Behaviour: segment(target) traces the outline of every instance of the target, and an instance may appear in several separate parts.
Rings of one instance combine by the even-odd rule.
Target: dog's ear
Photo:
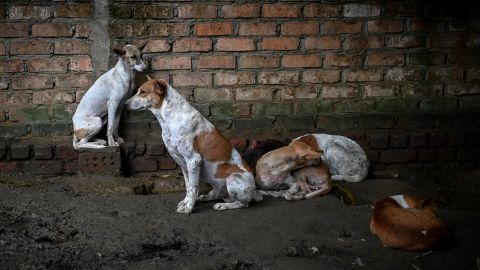
[[[139,51],[142,52],[144,48],[145,48],[148,43],[149,42],[145,42],[144,44],[138,47]]]
[[[156,93],[161,96],[164,96],[166,92],[168,86],[166,82],[164,80],[158,79],[157,79],[154,84],[154,89],[155,93]]]
[[[118,49],[114,48],[113,50],[117,55],[121,57],[125,56],[126,52],[126,51],[122,49]]]
[[[306,151],[302,153],[303,157],[308,160],[317,159],[321,158],[321,157],[323,154],[323,152],[320,153],[315,151],[310,150],[306,150]]]

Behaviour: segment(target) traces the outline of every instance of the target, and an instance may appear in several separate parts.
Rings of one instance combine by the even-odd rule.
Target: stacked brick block
[[[11,141],[48,135],[56,137],[71,136],[69,117],[84,90],[92,83],[91,44],[88,23],[94,20],[95,2],[108,3],[109,19],[108,33],[111,47],[118,47],[127,43],[146,44],[143,57],[148,64],[149,73],[170,83],[228,136],[244,145],[254,137],[291,137],[308,132],[323,132],[347,135],[357,140],[366,148],[374,168],[408,167],[417,168],[474,168],[480,160],[472,153],[479,150],[480,110],[480,22],[475,13],[480,10],[474,2],[451,6],[419,1],[185,1],[102,1],[97,0],[49,4],[13,2],[0,6],[1,60],[0,123],[6,148],[3,160],[11,160]],[[130,173],[153,172],[176,168],[161,144],[159,125],[149,112],[125,112],[120,132],[128,141],[123,148]],[[138,84],[145,80],[141,75],[137,77]],[[117,60],[111,55],[110,67]]]

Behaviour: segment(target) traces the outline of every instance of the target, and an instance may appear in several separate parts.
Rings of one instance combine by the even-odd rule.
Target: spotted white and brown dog
[[[371,232],[376,235],[385,246],[397,249],[408,250],[427,250],[439,247],[448,243],[450,237],[447,229],[443,221],[439,218],[438,211],[432,200],[428,198],[423,198],[406,195],[397,195],[382,199],[375,204],[375,208],[371,219],[370,226]]]
[[[330,170],[332,180],[340,181],[343,180],[349,182],[359,182],[365,179],[367,176],[370,163],[363,148],[354,141],[344,136],[324,134],[308,134],[292,140],[293,142],[297,141],[302,142],[310,146],[313,150],[318,151],[321,149],[324,153],[322,157],[323,162],[326,162]]]
[[[212,207],[216,210],[222,210],[248,207],[249,203],[252,199],[261,200],[261,196],[256,196],[254,178],[248,165],[242,158],[237,150],[233,148],[217,129],[202,115],[193,107],[189,104],[187,100],[173,88],[164,81],[150,78],[138,90],[137,94],[126,101],[127,108],[133,110],[150,110],[156,117],[161,125],[163,141],[169,153],[181,168],[184,176],[186,191],[186,197],[178,204],[177,213],[191,213],[196,201],[206,201],[223,199],[225,203],[217,203]],[[212,190],[206,195],[198,196],[200,177],[212,186]]]

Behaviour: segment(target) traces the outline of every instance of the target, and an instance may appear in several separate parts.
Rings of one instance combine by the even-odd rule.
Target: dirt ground
[[[0,182],[0,269],[414,269],[478,269],[477,260],[480,255],[480,172],[470,172],[451,176],[413,173],[403,173],[400,179],[370,179],[357,184],[340,183],[343,187],[350,190],[358,201],[358,205],[349,205],[343,202],[337,192],[314,199],[292,202],[269,198],[246,209],[218,212],[211,209],[213,203],[197,203],[193,214],[183,215],[175,213],[177,203],[183,198],[183,193],[140,195],[131,194],[131,187],[120,180],[106,180],[105,184],[98,184],[101,180],[71,178],[35,179],[22,178],[18,179],[2,178]],[[381,197],[400,193],[431,195],[437,199],[441,213],[456,242],[447,250],[428,252],[404,252],[383,247],[369,229],[373,203]]]

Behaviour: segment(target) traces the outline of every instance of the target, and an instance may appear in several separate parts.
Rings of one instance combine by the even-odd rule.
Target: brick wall
[[[22,171],[43,174],[75,174],[78,168],[78,155],[71,148],[71,116],[83,93],[97,77],[116,62],[116,56],[103,53],[127,43],[147,44],[143,57],[154,77],[168,81],[242,149],[250,139],[260,137],[290,138],[308,132],[321,132],[341,134],[354,138],[365,147],[375,169],[400,167],[434,169],[462,168],[469,169],[478,166],[479,158],[475,154],[480,148],[480,20],[477,15],[480,9],[469,1],[234,1],[140,1],[97,0],[61,2],[12,1],[0,3],[0,172]],[[124,171],[131,174],[175,169],[175,164],[165,151],[161,141],[159,125],[149,112],[124,112],[120,132],[128,141],[123,147]],[[146,79],[139,74],[137,84]]]

